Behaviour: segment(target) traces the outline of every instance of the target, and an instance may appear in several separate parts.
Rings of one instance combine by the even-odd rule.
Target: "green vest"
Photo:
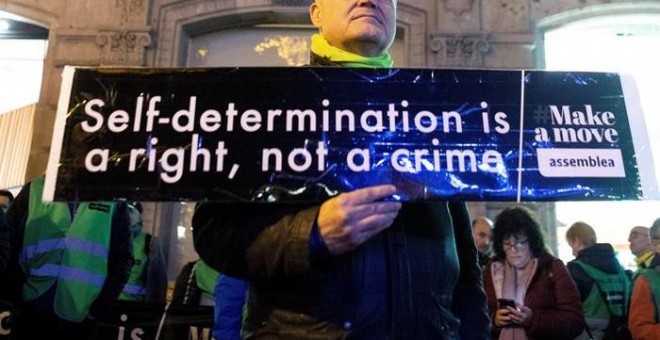
[[[197,285],[201,291],[201,301],[214,301],[214,292],[215,286],[219,273],[215,270],[209,266],[200,259],[195,264],[195,274]]]
[[[619,264],[617,274],[608,274],[598,269],[579,260],[574,261],[586,272],[588,276],[594,280],[594,284],[590,293],[583,303],[583,309],[585,318],[589,318],[609,320],[611,315],[622,317],[626,316],[627,308],[629,304],[630,289],[630,281]]]
[[[72,222],[68,204],[56,202],[48,203],[41,202],[44,180],[43,176],[32,182],[30,189],[29,211],[25,228],[21,264],[27,276],[23,291],[23,297],[27,302],[38,298],[56,284],[53,311],[62,319],[79,322],[85,319],[93,302],[100,292],[106,277],[112,219],[116,206],[111,203],[82,203],[78,206]]]
[[[647,268],[639,271],[638,275],[643,275],[651,289],[653,297],[655,308],[655,318],[656,323],[660,323],[660,270],[656,268]]]
[[[129,278],[122,291],[119,297],[120,300],[135,301],[145,301],[146,297],[146,279],[147,273],[148,255],[146,252],[146,236],[144,232],[140,232],[134,239],[133,244],[133,252],[134,263]]]

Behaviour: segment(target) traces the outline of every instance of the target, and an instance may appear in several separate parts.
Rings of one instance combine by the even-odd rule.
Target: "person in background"
[[[16,331],[11,333],[18,339],[86,339],[95,327],[96,319],[106,312],[110,303],[116,300],[128,278],[133,262],[131,251],[131,237],[126,203],[92,202],[75,204],[58,202],[48,203],[41,201],[45,176],[41,176],[24,186],[7,213],[12,233],[12,260],[21,271],[10,275],[21,279],[12,299],[20,310]]]
[[[0,281],[4,281],[4,272],[7,266],[9,260],[10,252],[10,244],[9,225],[6,218],[4,210],[0,209]]]
[[[10,191],[6,190],[0,190],[0,210],[3,210],[5,213],[14,200],[14,196]]]
[[[478,252],[479,259],[479,263],[482,269],[485,269],[486,265],[490,259],[492,250],[492,232],[493,224],[491,220],[485,217],[478,217],[472,220],[472,231],[475,242]]]
[[[628,325],[633,339],[640,340],[656,340],[660,339],[660,254],[660,224],[654,224],[650,231],[655,255],[650,265],[646,268],[639,270],[635,278],[632,292],[630,310]]]
[[[648,268],[654,257],[654,252],[649,233],[649,227],[637,226],[631,229],[628,240],[630,244],[631,253],[636,256],[635,261],[637,265],[638,269]]]
[[[120,300],[143,302],[165,302],[167,291],[167,280],[166,267],[164,255],[158,238],[144,231],[142,217],[142,206],[139,202],[135,202],[128,205],[128,210],[130,218],[130,227],[133,238],[133,252],[134,262],[128,282],[124,287],[119,297]]]
[[[0,281],[5,281],[3,273],[8,266],[10,254],[10,231],[8,222],[5,213],[14,200],[13,194],[7,190],[0,190]],[[0,294],[0,300],[2,300],[4,294]]]
[[[313,204],[294,203],[296,197],[279,196],[276,202],[256,205],[252,202],[229,203],[206,203],[198,206],[193,217],[194,242],[198,254],[221,273],[249,281],[247,316],[243,327],[247,338],[455,339],[484,339],[488,337],[489,323],[476,249],[470,228],[470,219],[464,202],[397,202],[389,200],[398,190],[393,184],[383,184],[329,196],[325,190],[316,191]],[[310,18],[320,32],[312,36],[310,62],[312,66],[381,68],[391,68],[392,61],[388,51],[396,32],[396,0],[317,0],[310,5]]]
[[[11,309],[13,305],[11,301],[14,294],[12,289],[17,285],[16,282],[20,279],[9,273],[17,273],[18,263],[12,265],[10,258],[11,254],[11,238],[9,222],[5,213],[14,200],[13,194],[7,190],[0,190],[0,314]]]
[[[629,305],[630,281],[627,275],[615,256],[614,250],[609,243],[597,243],[597,237],[593,228],[585,222],[577,222],[570,226],[566,233],[566,239],[576,259],[567,264],[568,270],[576,284],[581,298],[586,325],[586,329],[578,339],[615,339],[620,338],[622,332],[627,332],[627,309]]]
[[[493,324],[493,338],[502,339],[572,339],[582,332],[584,323],[582,309],[577,289],[562,261],[546,252],[540,226],[530,210],[516,206],[504,209],[496,218],[493,231],[494,258],[484,273],[484,283],[488,299],[488,306]]]

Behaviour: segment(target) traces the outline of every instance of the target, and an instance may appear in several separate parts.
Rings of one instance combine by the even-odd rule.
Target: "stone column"
[[[41,174],[46,170],[52,136],[53,126],[58,103],[62,70],[65,65],[84,66],[106,66],[110,65],[133,66],[145,66],[145,48],[149,47],[151,42],[150,28],[146,24],[148,0],[112,0],[110,1],[83,1],[51,2],[55,20],[49,28],[49,38],[47,56],[44,62],[44,73],[39,104],[36,111],[37,118],[34,123],[33,143],[27,170],[27,181]]]

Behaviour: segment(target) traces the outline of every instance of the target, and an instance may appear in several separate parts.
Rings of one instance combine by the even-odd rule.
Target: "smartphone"
[[[510,299],[498,299],[498,308],[502,309],[508,306],[513,307],[511,308],[516,308],[516,304],[514,300]]]

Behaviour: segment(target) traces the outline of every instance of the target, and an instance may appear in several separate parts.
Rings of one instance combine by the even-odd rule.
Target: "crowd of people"
[[[576,259],[565,264],[547,250],[541,226],[531,210],[519,205],[504,209],[493,220],[480,216],[469,222],[465,206],[447,202],[445,207],[454,220],[448,228],[419,229],[420,221],[397,228],[388,225],[381,235],[330,250],[320,230],[321,215],[326,204],[350,205],[368,191],[360,190],[330,198],[319,207],[273,204],[261,207],[267,215],[247,218],[241,209],[250,209],[249,205],[201,203],[194,214],[195,241],[202,257],[184,267],[175,287],[173,302],[215,307],[214,339],[258,338],[275,334],[280,337],[347,336],[358,338],[393,337],[392,333],[421,338],[473,338],[461,335],[461,326],[483,317],[485,323],[476,335],[483,338],[520,339],[657,339],[659,331],[660,218],[649,228],[638,225],[630,230],[629,243],[639,270],[627,273],[618,261],[611,244],[599,243],[593,227],[581,221],[569,226],[565,237]],[[164,302],[167,281],[162,253],[157,238],[143,231],[140,203],[42,203],[43,180],[42,176],[24,187],[6,212],[0,208],[0,226],[12,231],[2,238],[12,245],[3,258],[2,299],[19,307],[14,329],[16,339],[48,338],[54,334],[85,340],[112,300]],[[418,318],[429,317],[428,310],[414,306],[431,301],[440,313],[430,319],[443,327],[434,328]],[[435,211],[444,204],[433,203],[399,203],[401,209],[411,204],[416,213]],[[457,287],[465,263],[474,283],[467,294]],[[334,228],[360,228],[367,224],[350,225],[346,217],[333,217]],[[475,301],[477,313],[459,312],[466,295]],[[453,267],[456,271],[451,285],[438,273]],[[408,304],[406,313],[398,315],[388,303]],[[392,317],[408,318],[415,328],[393,322]],[[394,262],[384,258],[396,251],[405,255]],[[303,237],[309,251],[295,245],[296,237]],[[318,230],[299,231],[303,222]],[[397,294],[407,291],[409,296],[397,302]],[[437,298],[447,293],[446,306]],[[388,243],[399,238],[395,250]],[[414,279],[422,287],[409,286]],[[389,193],[386,186],[374,188]]]
[[[512,338],[599,339],[660,339],[659,309],[660,283],[660,218],[656,220],[651,228],[638,226],[631,229],[629,239],[631,252],[636,255],[637,271],[624,270],[612,246],[607,243],[598,243],[596,233],[590,225],[581,221],[573,223],[568,229],[565,236],[575,258],[564,266],[562,261],[553,257],[545,250],[540,225],[535,219],[532,212],[523,207],[510,207],[502,211],[496,218],[492,232],[493,237],[479,246],[479,234],[485,234],[476,222],[489,220],[481,217],[473,220],[473,230],[475,242],[480,250],[480,260],[487,262],[484,269],[484,279],[493,326],[493,338],[508,339]]]
[[[316,339],[352,338],[357,339],[617,339],[629,336],[636,340],[660,338],[660,254],[660,220],[650,228],[640,226],[632,229],[629,239],[639,270],[627,274],[616,260],[611,245],[598,243],[592,227],[580,221],[571,226],[565,236],[576,258],[566,265],[547,249],[541,226],[531,210],[521,206],[507,207],[492,220],[482,216],[471,221],[465,202],[453,201],[396,202],[388,199],[398,190],[394,185],[385,184],[313,199],[319,203],[297,203],[294,197],[281,196],[277,202],[205,203],[197,205],[193,219],[194,243],[200,259],[190,263],[180,277],[174,300],[215,307],[216,325],[213,334],[217,339],[249,338]],[[1,298],[14,304],[18,313],[14,335],[19,339],[85,339],[113,300],[164,302],[166,278],[157,239],[143,232],[140,204],[118,202],[42,203],[43,176],[22,188],[5,216],[4,199],[0,203],[2,289]],[[312,37],[310,65],[333,67],[392,67],[389,51],[396,29],[396,0],[315,0],[310,6],[310,19],[320,32]]]

